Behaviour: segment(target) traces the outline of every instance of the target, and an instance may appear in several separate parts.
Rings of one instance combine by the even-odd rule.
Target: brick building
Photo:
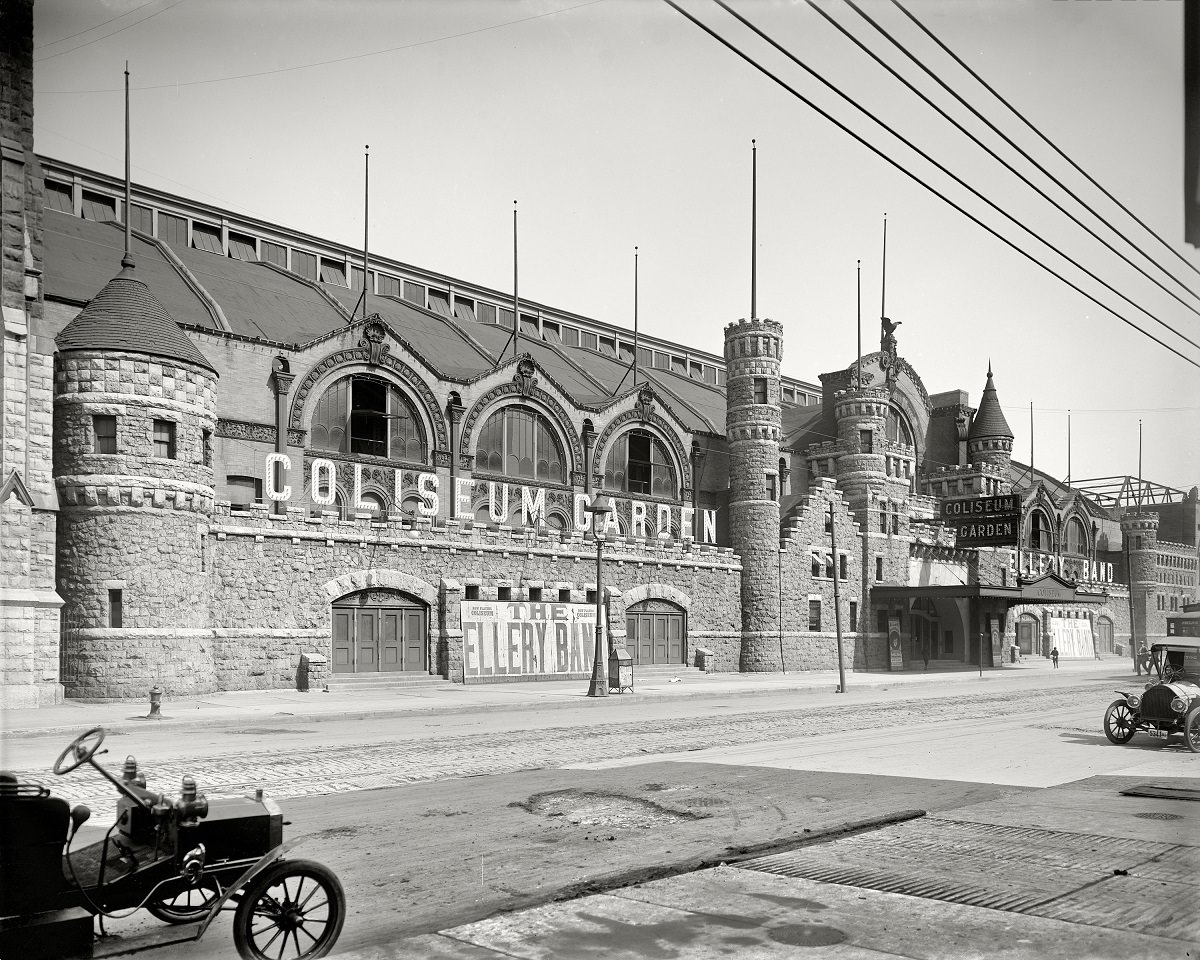
[[[591,675],[596,552],[586,507],[599,490],[616,499],[601,551],[608,645],[628,650],[637,670],[657,666],[725,671],[829,669],[838,665],[838,633],[849,669],[901,669],[926,660],[999,665],[1013,642],[1029,653],[1090,656],[1166,630],[1160,611],[1197,595],[1196,492],[1170,494],[1167,514],[1121,510],[1016,463],[991,370],[976,409],[962,389],[930,394],[886,329],[878,350],[810,383],[782,376],[785,325],[757,317],[727,324],[723,357],[650,337],[373,254],[365,269],[359,250],[137,185],[127,211],[121,181],[32,153],[28,112],[5,106],[4,409],[5,541],[29,545],[20,556],[5,552],[3,690],[10,706],[62,697],[142,697],[155,682],[169,694],[292,686],[325,664],[329,683],[354,674],[434,675],[465,683]],[[1018,517],[1009,543],[965,547],[941,512],[945,502],[1012,497]],[[6,33],[5,70],[27,78],[30,53]],[[1157,539],[1165,522],[1179,542]]]

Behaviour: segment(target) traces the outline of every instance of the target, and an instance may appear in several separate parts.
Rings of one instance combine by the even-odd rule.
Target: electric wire
[[[184,0],[174,0],[176,1],[139,19],[118,29],[61,52],[33,58],[36,64],[67,55],[85,47],[109,38],[141,24],[179,5]]]
[[[998,162],[1104,246],[1178,302],[1186,309],[1200,317],[1200,310],[1186,301],[1105,239],[995,152],[900,74],[812,0],[807,0],[808,5],[929,106]],[[994,132],[1076,201],[1083,203],[1069,188],[1048,171],[971,106],[889,35],[851,0],[844,1],[904,52]],[[1194,346],[1200,345],[1165,322],[1147,313],[1152,319]],[[1146,254],[1107,222],[1102,222],[1149,260]],[[1168,273],[1171,278],[1193,296],[1198,295],[1183,283]],[[1138,310],[1146,311],[1134,304]]]
[[[58,44],[98,29],[111,23],[131,15],[158,1],[159,0],[145,0],[147,1],[130,10],[72,34],[54,40],[41,43],[35,43],[34,48],[35,50]]]
[[[991,94],[1065,161],[1121,210],[1162,244],[1170,252],[1195,273],[1200,274],[1200,269],[1189,261],[1161,236],[1076,163],[1017,109],[950,49],[897,0],[892,0],[893,4],[944,52]]]
[[[673,0],[662,0],[676,11],[837,127],[925,189],[1025,258],[1061,281],[1105,311],[1194,367],[1200,368],[1200,363],[1141,327],[1076,284],[965,209],[846,125],[714,30],[683,9]],[[823,83],[952,179],[1068,261],[1123,299],[1129,300],[1069,257],[1035,234],[906,139],[876,118],[810,68],[760,32],[735,12],[729,11],[738,19]],[[722,0],[713,0],[723,6]]]

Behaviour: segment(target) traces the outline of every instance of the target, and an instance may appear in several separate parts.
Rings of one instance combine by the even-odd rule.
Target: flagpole
[[[518,287],[518,235],[517,212],[517,201],[514,199],[513,220],[513,253],[514,275],[513,309],[514,319],[513,337],[514,349],[514,360],[519,354],[520,322]]]
[[[886,248],[887,226],[887,215],[885,211],[883,222],[882,266],[881,271],[881,323],[886,314],[885,304],[886,300]]]
[[[638,382],[638,361],[639,339],[638,312],[638,246],[635,244],[634,273],[634,346],[633,369],[633,384],[636,389]]]
[[[1069,486],[1072,472],[1071,463],[1071,411],[1069,407],[1068,412],[1068,426],[1067,449],[1068,462],[1067,467],[1067,485]]]
[[[132,217],[131,190],[131,158],[129,77],[128,62],[127,60],[124,74],[125,82],[125,212],[124,236],[125,246],[122,262],[122,267],[133,267],[131,223]]]
[[[1030,404],[1030,424],[1031,446],[1030,458],[1031,484],[1036,482],[1034,458],[1034,413],[1033,402],[1031,399]]]
[[[861,258],[857,261],[856,276],[856,307],[857,339],[857,376],[856,389],[862,389],[861,373],[862,349],[861,324]]]
[[[363,287],[361,297],[363,308],[363,319],[368,316],[368,305],[367,301],[369,284],[368,259],[369,169],[369,145],[365,145],[364,166],[364,233],[363,256]]]
[[[751,275],[751,311],[750,316],[751,320],[757,319],[756,308],[756,254],[757,250],[756,237],[756,140],[752,138],[752,242]]]

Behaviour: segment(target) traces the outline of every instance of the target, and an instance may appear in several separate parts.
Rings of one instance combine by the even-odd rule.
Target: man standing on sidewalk
[[[1051,649],[1050,655],[1052,660],[1053,668],[1057,669],[1059,665],[1059,652],[1056,645]]]

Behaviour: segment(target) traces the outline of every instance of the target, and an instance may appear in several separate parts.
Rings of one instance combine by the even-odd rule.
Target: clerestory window
[[[327,388],[315,407],[310,429],[311,449],[353,454],[361,454],[424,463],[428,456],[423,426],[411,402],[396,386],[376,377],[356,375],[342,378]]]

